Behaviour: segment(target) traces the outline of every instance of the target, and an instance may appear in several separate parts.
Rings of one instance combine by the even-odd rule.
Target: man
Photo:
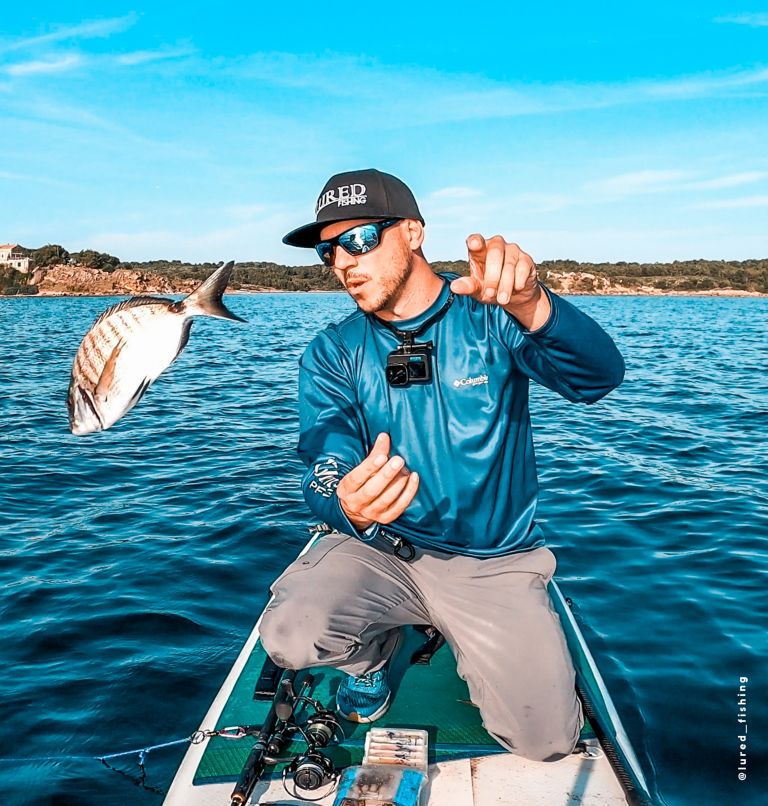
[[[302,485],[308,505],[331,529],[279,576],[261,625],[262,642],[276,663],[287,667],[332,666],[348,673],[337,694],[337,710],[347,719],[369,723],[386,712],[390,699],[386,665],[398,646],[403,624],[433,624],[445,635],[489,733],[511,751],[535,760],[557,760],[573,751],[584,719],[575,692],[573,667],[546,589],[556,564],[534,519],[538,488],[528,408],[528,379],[536,380],[574,402],[593,403],[617,386],[623,378],[624,363],[611,339],[593,320],[541,285],[531,256],[501,238],[468,237],[470,276],[450,278],[434,274],[422,252],[425,224],[411,191],[398,178],[372,169],[332,176],[318,198],[315,221],[286,235],[285,244],[315,248],[358,305],[356,311],[338,324],[327,327],[310,344],[300,362],[300,456],[309,468]]]

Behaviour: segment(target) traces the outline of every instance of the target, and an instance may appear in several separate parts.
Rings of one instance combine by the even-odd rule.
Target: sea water
[[[147,754],[143,778],[134,756],[112,761],[119,773],[89,758],[184,738],[197,727],[266,601],[269,583],[305,543],[312,518],[301,497],[297,439],[297,359],[316,331],[352,308],[344,294],[265,294],[231,297],[228,303],[248,324],[199,319],[184,353],[130,414],[107,432],[79,439],[68,432],[65,401],[72,359],[81,338],[110,300],[104,298],[0,299],[0,710],[0,804],[160,804],[185,749],[181,744]],[[766,341],[768,299],[584,297],[573,300],[610,332],[628,361],[626,382],[603,401],[588,407],[568,403],[545,389],[533,388],[531,405],[542,492],[538,516],[558,557],[562,590],[571,598],[641,763],[667,805],[768,803],[768,644],[768,521]]]

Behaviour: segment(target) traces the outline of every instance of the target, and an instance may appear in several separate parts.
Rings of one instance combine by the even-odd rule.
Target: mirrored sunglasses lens
[[[316,251],[323,262],[326,266],[331,267],[333,262],[333,247],[329,242],[324,242],[316,245]]]
[[[338,242],[349,254],[356,255],[365,253],[376,247],[379,243],[378,229],[373,225],[363,225],[353,229],[339,237]]]

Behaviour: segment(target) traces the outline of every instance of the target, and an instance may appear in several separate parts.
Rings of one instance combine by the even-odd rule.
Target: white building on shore
[[[6,265],[22,273],[29,273],[30,259],[22,254],[19,250],[19,244],[4,244],[0,246],[0,265]]]

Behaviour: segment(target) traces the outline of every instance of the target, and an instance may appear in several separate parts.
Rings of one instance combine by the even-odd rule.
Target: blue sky
[[[472,4],[454,7],[444,3],[167,3],[141,6],[114,2],[5,4],[0,40],[0,242],[100,249],[125,259],[270,260],[292,264],[315,262],[312,252],[282,246],[282,234],[312,218],[313,202],[328,176],[339,171],[372,166],[397,174],[414,189],[427,222],[426,256],[434,260],[465,257],[464,238],[473,231],[514,239],[537,259],[641,260],[768,257],[768,5],[699,2],[647,3]]]

